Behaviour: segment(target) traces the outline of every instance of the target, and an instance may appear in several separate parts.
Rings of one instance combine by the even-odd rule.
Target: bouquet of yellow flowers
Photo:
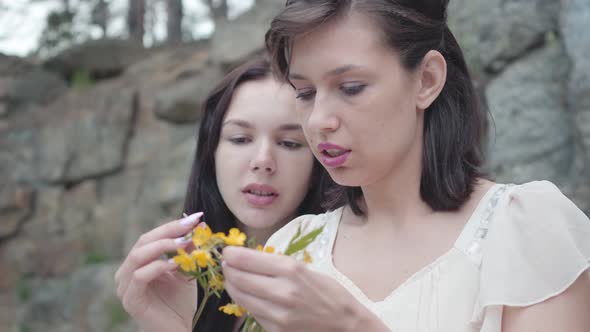
[[[191,237],[194,248],[189,254],[182,248],[177,249],[177,255],[172,258],[182,273],[196,280],[204,292],[203,297],[193,321],[193,329],[201,314],[209,297],[213,294],[220,298],[224,288],[224,279],[221,269],[222,249],[227,246],[248,246],[271,254],[276,252],[272,246],[264,248],[260,245],[256,245],[253,238],[247,241],[247,236],[237,228],[231,228],[227,234],[221,232],[215,233],[204,223],[204,227],[199,226],[184,237],[187,241]],[[305,249],[323,231],[324,225],[304,235],[302,234],[300,227],[289,243],[284,253],[279,254],[291,256],[297,254],[301,255],[306,263],[311,263],[311,257]],[[227,314],[239,317],[247,313],[246,309],[233,302],[220,307],[219,310]],[[264,332],[261,327],[252,316],[248,315],[243,325],[242,332]]]

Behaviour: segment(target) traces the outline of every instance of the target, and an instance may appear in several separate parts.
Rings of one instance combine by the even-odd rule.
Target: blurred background
[[[261,51],[264,33],[271,18],[286,2],[279,0],[0,0],[0,331],[136,331],[115,296],[113,276],[118,264],[141,233],[180,215],[200,116],[200,103],[227,69]],[[588,214],[590,210],[590,33],[590,2],[586,0],[450,0],[449,23],[465,51],[477,88],[490,107],[493,120],[489,168],[498,181],[520,183],[535,179],[551,179]]]

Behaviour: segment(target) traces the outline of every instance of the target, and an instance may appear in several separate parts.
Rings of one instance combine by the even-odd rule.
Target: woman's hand
[[[234,301],[247,309],[264,328],[268,332],[307,331],[390,331],[377,317],[361,304],[344,288],[332,278],[310,270],[304,264],[286,256],[273,255],[245,248],[228,247],[223,250],[223,271],[225,278],[225,288]]]
[[[203,213],[197,213],[180,220],[173,221],[158,227],[142,235],[135,244],[124,261],[115,274],[115,281],[117,289],[117,294],[126,310],[144,332],[169,330],[174,331],[192,331],[192,319],[197,307],[197,289],[195,280],[191,281],[176,270],[177,264],[159,258],[167,252],[173,252],[180,247],[187,247],[190,243],[190,239],[185,241],[182,237],[193,229]]]

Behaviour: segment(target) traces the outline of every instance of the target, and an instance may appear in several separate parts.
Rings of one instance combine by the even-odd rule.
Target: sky
[[[45,24],[45,20],[49,11],[62,9],[62,0],[0,0],[0,53],[11,55],[25,56],[37,48],[38,41]],[[207,18],[207,8],[201,0],[183,0],[186,18],[183,24],[186,31],[190,31],[191,36],[195,39],[206,37],[212,33],[214,29],[213,22]],[[125,33],[125,17],[128,0],[107,0],[113,19],[109,22],[108,31],[109,36],[119,36]],[[156,40],[162,40],[165,36],[165,0],[146,0],[155,2],[156,7],[155,14],[155,20],[150,16],[146,17],[146,22],[154,22],[154,35],[146,35],[144,42],[148,47]],[[94,38],[101,36],[101,31],[97,26],[90,28],[81,22],[90,22],[90,7],[86,2],[79,0],[70,0],[71,4],[78,7],[80,11],[76,18],[75,26],[85,30]],[[227,0],[230,8],[229,18],[235,17],[252,6],[255,0]]]

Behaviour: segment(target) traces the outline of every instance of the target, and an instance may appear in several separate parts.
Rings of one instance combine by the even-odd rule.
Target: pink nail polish
[[[198,212],[189,216],[182,219],[181,218],[180,224],[184,226],[191,225],[195,224],[203,215],[203,212]]]

